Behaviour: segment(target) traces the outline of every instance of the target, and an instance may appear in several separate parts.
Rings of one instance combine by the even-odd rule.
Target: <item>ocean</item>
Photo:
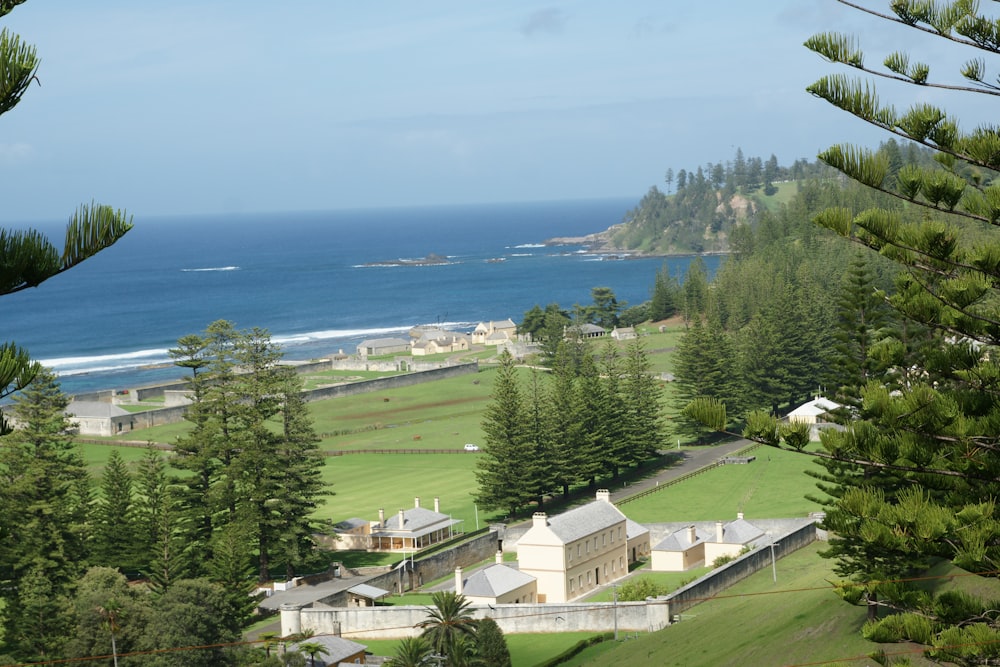
[[[416,324],[435,324],[468,331],[479,321],[511,318],[517,323],[532,306],[556,302],[566,309],[589,303],[591,287],[612,287],[619,301],[635,305],[649,299],[655,275],[666,262],[671,275],[684,276],[690,257],[623,260],[591,253],[578,246],[543,246],[545,239],[594,233],[622,221],[635,199],[603,200],[150,218],[136,215],[135,226],[119,243],[79,266],[32,289],[0,298],[4,338],[28,349],[33,358],[56,370],[66,394],[135,387],[182,378],[186,373],[170,365],[167,350],[183,335],[202,332],[210,322],[226,318],[240,328],[266,328],[291,360],[311,359],[342,351],[352,353],[362,339],[402,334]],[[432,254],[448,258],[446,263],[434,265],[399,265],[399,260],[424,258]],[[63,231],[57,224],[37,225],[61,248]],[[709,257],[705,260],[713,272],[720,259]]]

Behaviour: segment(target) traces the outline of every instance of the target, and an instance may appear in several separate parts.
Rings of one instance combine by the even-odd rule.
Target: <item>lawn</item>
[[[685,612],[680,623],[620,644],[611,652],[606,645],[586,649],[580,659],[566,664],[582,667],[595,667],[613,664],[644,666],[721,667],[772,667],[780,665],[873,664],[866,656],[881,647],[889,656],[908,657],[915,667],[933,664],[922,658],[920,647],[909,643],[877,644],[865,641],[859,633],[867,615],[864,607],[846,604],[833,591],[830,583],[839,579],[831,570],[832,562],[817,555],[826,545],[818,541],[778,561],[776,584],[769,569],[762,570],[718,596]],[[937,591],[958,589],[990,599],[1000,598],[1000,582],[992,578],[970,576],[945,561],[928,570],[926,587]]]
[[[859,632],[865,618],[865,609],[845,603],[832,591],[828,580],[834,580],[829,561],[817,557],[820,544],[814,544],[778,561],[778,585],[773,584],[771,570],[761,571],[717,597],[685,612],[681,622],[631,641],[623,642],[612,652],[606,646],[586,650],[577,665],[591,667],[615,664],[642,666],[722,667],[729,665],[748,667],[802,664],[822,664],[864,655],[876,649],[877,645],[864,641]]]
[[[749,453],[757,458],[749,464],[719,466],[679,484],[674,485],[621,506],[622,511],[635,521],[642,523],[715,520],[721,517],[735,517],[737,512],[743,512],[747,519],[760,518],[800,517],[822,509],[819,505],[805,498],[806,494],[819,494],[813,477],[806,474],[806,470],[821,470],[809,456],[760,446]]]
[[[472,497],[477,488],[474,471],[477,454],[362,454],[328,457],[323,470],[324,480],[330,484],[335,495],[319,508],[317,516],[338,521],[356,516],[371,520],[377,518],[379,508],[385,509],[387,515],[413,507],[415,496],[420,498],[422,507],[433,508],[434,497],[440,498],[440,511],[464,522],[462,526],[466,532],[476,529],[476,511]],[[480,525],[485,525],[487,514],[479,512]]]
[[[574,632],[557,634],[519,634],[505,635],[511,655],[512,664],[518,667],[532,667],[540,664],[568,650],[578,643],[597,634],[591,633]],[[358,640],[368,647],[368,651],[378,656],[392,656],[400,640]]]
[[[113,449],[119,453],[131,471],[135,471],[138,463],[145,455],[146,449],[142,447],[113,447],[109,445],[100,445],[88,443],[79,445],[79,450],[89,473],[95,480],[99,480],[108,459]],[[164,456],[168,456],[168,452],[161,452]]]

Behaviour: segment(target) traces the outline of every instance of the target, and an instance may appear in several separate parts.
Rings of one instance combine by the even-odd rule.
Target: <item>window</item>
[[[569,589],[571,593],[575,590],[575,583],[574,581],[571,577],[569,580]]]
[[[591,574],[588,570],[587,577],[587,581],[588,587],[592,582]]]
[[[578,584],[581,589],[582,589],[583,585],[583,580],[582,575],[579,575],[578,578]]]
[[[577,546],[577,557],[580,557],[581,553],[581,546],[579,543]]]
[[[612,562],[612,574],[614,574],[616,570],[615,562],[613,560]]]
[[[586,551],[589,555],[590,551],[590,543],[591,542],[587,541],[586,546]]]
[[[604,564],[604,565],[604,575],[607,579],[608,571],[607,563]]]
[[[624,558],[622,557],[620,557],[619,561],[619,565],[623,570],[624,568]]]
[[[571,548],[567,547],[566,552],[567,558],[570,562],[572,559],[572,553]]]
[[[606,533],[602,533],[602,546],[606,546],[607,542],[607,535]]]

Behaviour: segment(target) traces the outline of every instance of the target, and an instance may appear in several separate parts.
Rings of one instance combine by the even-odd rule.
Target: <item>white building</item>
[[[543,512],[534,513],[532,526],[517,542],[519,571],[537,578],[537,602],[564,602],[584,596],[600,586],[625,576],[628,572],[629,559],[626,518],[610,501],[609,490],[598,490],[596,501],[550,518]]]

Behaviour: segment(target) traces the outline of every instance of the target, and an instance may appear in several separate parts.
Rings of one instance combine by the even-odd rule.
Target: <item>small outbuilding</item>
[[[377,587],[366,584],[359,584],[347,590],[347,607],[372,607],[376,606],[378,601],[390,594],[390,592]]]
[[[692,524],[673,532],[660,542],[652,549],[651,560],[651,570],[656,571],[685,571],[701,565],[705,562],[705,543],[710,535]]]
[[[365,664],[366,660],[365,655],[367,650],[367,646],[333,635],[320,634],[309,638],[303,641],[289,645],[289,650],[300,652],[303,644],[310,643],[316,643],[323,646],[324,651],[315,653],[312,664],[318,667],[330,667],[343,664]]]
[[[467,578],[463,577],[461,566],[455,569],[455,583],[456,593],[463,595],[473,604],[527,604],[536,602],[537,580],[534,576],[521,572],[516,568],[502,562],[502,556],[499,552],[496,563],[476,571]]]
[[[386,337],[386,338],[367,339],[361,342],[357,347],[357,352],[359,356],[364,357],[403,353],[409,352],[410,348],[410,342],[401,338]]]

